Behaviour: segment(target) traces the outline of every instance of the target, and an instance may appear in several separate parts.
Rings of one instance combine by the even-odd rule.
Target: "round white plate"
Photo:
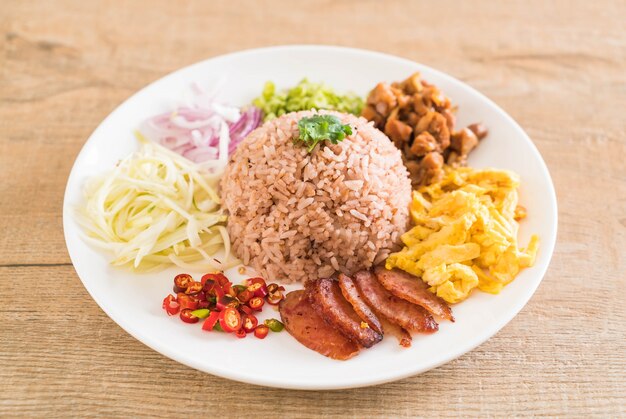
[[[326,46],[285,46],[245,51],[213,58],[179,70],[153,83],[132,96],[107,117],[89,138],[76,160],[68,181],[64,203],[64,231],[69,254],[77,272],[87,290],[103,310],[129,334],[160,353],[188,366],[226,378],[261,385],[299,389],[338,389],[378,384],[417,374],[445,363],[471,350],[495,334],[517,314],[530,298],[545,274],[555,245],[557,226],[557,207],[554,189],[548,170],[537,149],[516,122],[489,99],[463,83],[443,73],[405,59],[368,51]],[[432,335],[416,335],[411,349],[402,349],[392,337],[348,361],[336,361],[322,356],[301,345],[286,332],[270,335],[264,341],[249,337],[243,341],[226,334],[203,332],[198,324],[189,326],[176,317],[168,317],[161,307],[162,299],[171,291],[172,277],[181,270],[175,268],[156,274],[136,274],[108,266],[109,255],[86,245],[79,236],[79,228],[73,216],[72,207],[81,203],[83,183],[88,177],[109,170],[117,161],[138,148],[132,132],[146,117],[168,110],[187,93],[192,82],[206,88],[222,83],[221,98],[235,105],[245,105],[261,92],[265,81],[273,80],[279,88],[292,86],[306,76],[313,81],[324,81],[339,91],[353,91],[364,96],[377,82],[400,80],[419,70],[425,79],[437,85],[458,105],[458,127],[481,120],[489,129],[489,135],[471,155],[470,165],[476,167],[489,166],[513,170],[521,175],[520,203],[527,208],[529,217],[520,224],[520,239],[523,246],[534,232],[541,236],[541,245],[535,266],[525,270],[497,296],[476,292],[466,301],[453,307],[456,323],[441,322],[439,332]],[[278,313],[265,309],[269,317],[279,317]]]

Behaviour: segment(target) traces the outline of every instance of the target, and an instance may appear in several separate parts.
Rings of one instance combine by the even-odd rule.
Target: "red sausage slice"
[[[391,335],[397,338],[399,345],[407,348],[411,346],[412,338],[411,334],[406,330],[398,325],[393,323],[388,319],[380,315],[380,319],[383,329],[385,335]]]
[[[345,337],[345,336],[324,321],[314,308],[304,290],[299,290],[288,293],[283,301],[279,305],[279,311],[286,330],[297,340],[306,347],[328,357],[339,360],[346,360],[356,355],[359,351],[359,346]]]
[[[375,331],[382,334],[383,330],[381,323],[377,317],[361,297],[352,279],[344,274],[339,274],[338,281],[343,297],[351,304],[354,310],[362,320],[365,322]]]
[[[409,331],[425,333],[431,333],[438,330],[438,324],[430,314],[422,307],[396,297],[387,291],[377,280],[372,272],[366,271],[360,271],[355,276],[355,282],[361,295],[369,306],[392,322],[400,326]]]
[[[392,270],[388,270],[383,267],[376,267],[375,272],[377,280],[390,292],[397,297],[421,306],[434,315],[454,322],[451,309],[445,301],[428,290],[429,285],[419,278],[397,269]]]
[[[367,323],[363,322],[350,304],[343,296],[337,282],[331,279],[325,278],[316,281],[312,281],[307,284],[307,288],[312,304],[317,310],[318,314],[324,318],[330,325],[338,330],[346,337],[363,347],[368,348],[381,341],[383,336],[371,328]]]

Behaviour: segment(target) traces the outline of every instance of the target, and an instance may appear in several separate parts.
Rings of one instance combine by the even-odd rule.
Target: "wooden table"
[[[112,416],[307,417],[503,416],[525,415],[617,417],[626,415],[626,124],[626,4],[622,1],[445,2],[305,1],[295,10],[288,1],[222,2],[150,1],[4,1],[0,9],[0,238],[0,416]],[[145,347],[112,322],[87,294],[70,263],[63,239],[61,210],[64,188],[73,160],[93,129],[111,110],[142,86],[180,67],[220,54],[260,46],[297,43],[335,44],[377,50],[407,57],[453,74],[493,98],[525,128],[543,154],[555,182],[559,205],[559,238],[551,267],[533,299],[510,324],[485,344],[449,364],[419,376],[371,388],[322,392],[286,391],[236,383],[187,368]]]

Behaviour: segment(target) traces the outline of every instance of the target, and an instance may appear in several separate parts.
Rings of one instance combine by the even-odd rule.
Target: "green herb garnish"
[[[274,332],[279,332],[283,330],[284,328],[284,324],[278,320],[273,318],[272,319],[268,319],[264,321],[264,324],[269,327],[268,328]]]
[[[332,115],[315,115],[311,117],[304,117],[298,122],[299,136],[295,141],[301,141],[310,153],[320,141],[328,140],[333,144],[337,144],[341,141],[348,135],[352,134],[352,129],[349,125],[345,125],[341,123],[340,119]]]

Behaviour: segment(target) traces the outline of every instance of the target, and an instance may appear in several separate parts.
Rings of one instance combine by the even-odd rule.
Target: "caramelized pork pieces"
[[[402,152],[405,163],[410,173],[414,187],[425,185],[438,181],[442,176],[444,163],[454,166],[465,165],[468,154],[488,132],[482,124],[473,124],[459,131],[455,130],[455,114],[456,109],[445,95],[435,86],[421,79],[418,72],[401,82],[388,83],[378,83],[370,93],[362,113],[363,117],[374,122],[375,126],[386,134]]]

